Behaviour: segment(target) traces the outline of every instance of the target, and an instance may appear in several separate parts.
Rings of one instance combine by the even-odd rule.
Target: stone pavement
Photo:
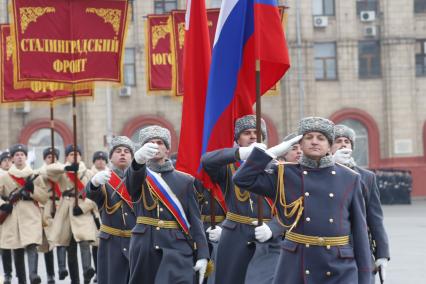
[[[417,284],[426,283],[426,200],[415,200],[412,205],[393,205],[383,206],[386,227],[389,235],[391,248],[391,260],[387,269],[386,284]],[[39,273],[43,279],[42,283],[46,283],[46,275],[43,256],[40,253],[39,260]],[[70,283],[69,277],[64,281],[58,281],[55,283]],[[2,267],[0,264],[0,275],[3,275]],[[56,257],[55,258],[55,270],[57,270]],[[376,283],[380,283],[377,278]],[[81,275],[81,284],[83,279]],[[13,283],[17,283],[16,279]]]

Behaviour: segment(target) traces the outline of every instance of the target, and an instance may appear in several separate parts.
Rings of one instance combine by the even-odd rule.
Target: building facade
[[[299,0],[301,1],[279,1],[289,6],[286,33],[293,67],[281,82],[281,95],[264,97],[262,102],[269,133],[269,144],[274,144],[296,128],[298,120],[304,116],[323,116],[348,125],[356,130],[358,138],[355,152],[357,163],[370,168],[393,168],[410,170],[414,178],[413,195],[426,196],[426,156],[426,0],[377,1],[369,0]],[[141,1],[129,1],[133,8],[132,19],[129,28],[125,58],[125,88],[118,89],[99,84],[94,100],[83,100],[78,102],[77,138],[84,151],[84,159],[90,163],[92,153],[101,149],[106,149],[111,135],[127,135],[137,140],[138,130],[150,124],[161,124],[172,131],[172,152],[177,150],[181,115],[181,101],[175,97],[146,93],[145,33],[146,15],[185,8],[185,0],[163,0]],[[4,149],[15,142],[28,143],[35,156],[40,157],[40,149],[50,145],[49,118],[49,105],[32,104],[28,103],[20,107],[0,107],[0,149]],[[56,145],[63,149],[64,145],[72,142],[72,111],[70,102],[55,105]],[[0,22],[8,23],[7,0],[0,0]],[[221,0],[206,0],[207,7],[220,7]]]

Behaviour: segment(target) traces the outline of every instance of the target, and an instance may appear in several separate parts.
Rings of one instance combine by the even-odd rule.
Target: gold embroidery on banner
[[[179,49],[183,49],[184,45],[185,31],[185,23],[179,23],[178,26],[178,32],[179,36],[178,39],[179,45]],[[208,25],[210,28],[213,24],[213,22],[212,21],[208,21]]]
[[[7,61],[9,61],[13,53],[13,47],[12,40],[11,36],[7,36],[6,39],[6,57]]]
[[[111,24],[116,35],[118,35],[119,29],[120,29],[121,15],[121,10],[117,9],[112,9],[98,8],[100,9],[94,8],[87,8],[85,13],[91,13],[95,14],[103,19],[105,23],[109,23]]]
[[[166,23],[167,24],[164,24],[152,26],[152,43],[153,49],[155,49],[160,39],[164,39],[166,36],[166,35],[171,33],[171,17],[169,17],[169,18]]]
[[[185,23],[179,23],[178,26],[178,31],[179,35],[178,39],[179,43],[179,49],[182,49],[184,46],[185,30]]]
[[[31,22],[37,22],[37,19],[47,13],[51,13],[55,12],[55,8],[53,7],[23,7],[19,9],[20,12],[21,30],[22,33],[26,33],[25,32]]]

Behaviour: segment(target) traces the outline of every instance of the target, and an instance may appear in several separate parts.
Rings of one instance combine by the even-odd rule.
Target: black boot
[[[95,273],[95,271],[91,265],[91,257],[90,246],[88,241],[82,241],[79,243],[80,247],[83,271],[84,281],[85,284],[91,283],[90,282]]]
[[[15,266],[16,276],[18,279],[18,283],[21,284],[26,284],[26,280],[25,261],[25,249],[15,249],[17,250],[13,250],[13,254],[14,262]]]
[[[72,238],[70,244],[67,248],[67,254],[68,266],[71,280],[71,284],[79,284],[79,271],[77,253],[77,244],[74,239],[75,238]]]
[[[38,266],[38,254],[37,249],[35,244],[33,244],[26,247],[27,256],[28,260],[28,266],[30,279],[30,283],[33,284],[39,284],[41,283],[41,279],[39,275],[37,274]]]
[[[63,280],[68,276],[68,272],[66,266],[66,247],[64,246],[60,246],[58,247],[57,248],[57,254],[58,268],[59,280]]]
[[[47,283],[50,284],[54,284],[55,282],[54,264],[54,260],[53,251],[49,251],[49,252],[44,253],[44,257],[45,261],[46,270],[48,281]]]
[[[10,284],[12,279],[12,261],[11,250],[7,249],[3,249],[2,252],[2,259],[4,274],[4,284]]]
[[[94,283],[97,283],[97,259],[98,247],[96,246],[92,246],[92,256],[94,264],[95,274],[95,276],[93,280]]]

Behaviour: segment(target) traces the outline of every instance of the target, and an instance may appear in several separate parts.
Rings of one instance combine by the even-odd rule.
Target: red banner
[[[176,60],[175,75],[176,81],[175,96],[183,96],[184,92],[183,79],[184,70],[183,61],[184,48],[185,28],[185,11],[172,11],[173,31],[173,49],[176,53]],[[211,47],[213,46],[217,23],[219,15],[219,9],[208,9],[207,12],[208,24]]]
[[[125,35],[127,28],[127,14],[128,4],[126,0],[12,0],[13,24],[12,34],[14,41],[14,77],[16,85],[21,86],[31,81],[47,81],[51,82],[76,83],[99,81],[122,82],[122,61],[125,42]]]
[[[10,26],[8,25],[0,25],[1,34],[0,41],[0,91],[1,103],[6,103],[28,101],[47,101],[65,98],[71,96],[70,92],[64,90],[64,83],[45,82],[35,81],[31,82],[31,88],[14,89],[13,82],[13,62],[12,58],[13,48]],[[93,90],[82,90],[76,92],[76,96],[93,96]]]
[[[148,80],[147,85],[148,91],[169,91],[173,89],[174,83],[174,52],[172,49],[172,19],[170,15],[149,15],[147,19],[146,28],[146,52],[148,76],[147,75]]]

